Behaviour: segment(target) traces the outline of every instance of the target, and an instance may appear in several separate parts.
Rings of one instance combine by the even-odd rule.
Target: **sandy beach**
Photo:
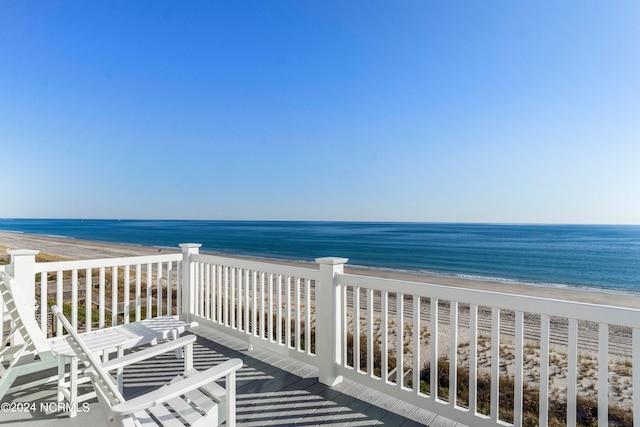
[[[548,287],[490,281],[474,280],[462,278],[437,276],[392,270],[350,267],[347,262],[345,272],[349,273],[376,276],[401,280],[499,292],[582,302],[640,309],[640,296],[624,294]],[[149,255],[161,253],[175,253],[180,252],[180,248],[162,248],[136,245],[111,243],[0,231],[0,254],[5,254],[7,249],[34,249],[46,253],[71,259],[86,259]],[[308,267],[316,264],[275,259],[255,258],[231,255],[236,258],[257,260],[289,265]]]
[[[543,287],[435,276],[379,269],[354,268],[347,265],[344,270],[350,273],[380,276],[395,279],[465,288],[486,290],[632,308],[640,308],[640,296]],[[109,258],[180,252],[179,248],[172,249],[81,240],[0,231],[0,255],[7,261],[6,249],[33,249],[56,256],[73,259]],[[616,351],[610,355],[610,386],[609,395],[611,403],[624,408],[631,404],[631,375],[629,354],[631,346],[631,334],[628,329],[612,327],[610,339],[616,342]],[[597,364],[597,333],[593,334],[585,327],[585,336],[580,345],[580,369],[579,392],[584,396],[595,398],[597,394],[597,375],[593,369]],[[566,388],[566,350],[562,344],[566,337],[566,325],[560,320],[551,326],[560,332],[552,340],[552,378],[550,383],[553,394],[559,399]],[[526,380],[533,383],[539,382],[539,345],[536,341],[540,331],[536,329],[536,318],[525,321],[526,350],[525,354]],[[479,355],[480,373],[488,372],[490,364],[490,338],[488,334],[491,318],[485,313],[490,322],[480,329]],[[513,375],[514,345],[507,330],[501,339],[501,370],[504,375]],[[448,316],[446,305],[441,310],[439,348],[441,357],[448,357],[449,349]],[[469,346],[468,330],[460,326],[458,354],[460,362],[467,363]],[[281,264],[311,267],[316,264],[279,260],[265,260]],[[468,307],[461,305],[460,310],[460,321],[468,317]],[[406,328],[405,334],[408,343],[413,332]],[[429,355],[429,345],[425,344],[421,354]],[[509,325],[508,313],[503,324]],[[429,334],[425,328],[420,334]],[[408,354],[407,363],[412,359]],[[259,258],[237,257],[247,259]],[[379,324],[376,328],[379,335]]]

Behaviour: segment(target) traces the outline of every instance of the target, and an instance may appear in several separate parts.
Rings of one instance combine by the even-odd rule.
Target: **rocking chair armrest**
[[[116,358],[102,364],[103,369],[110,371],[124,367],[156,356],[177,349],[193,345],[197,338],[195,335],[190,335],[166,342]],[[89,368],[87,373],[90,373],[91,368]]]
[[[236,358],[224,362],[216,366],[188,377],[171,383],[148,393],[114,406],[111,408],[111,412],[123,417],[154,406],[180,396],[192,390],[202,387],[228,375],[233,373],[242,367],[242,360]]]

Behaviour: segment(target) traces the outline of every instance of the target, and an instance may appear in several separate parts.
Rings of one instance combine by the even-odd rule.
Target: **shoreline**
[[[581,302],[586,303],[640,309],[640,295],[620,292],[609,292],[599,289],[592,290],[583,288],[559,287],[519,283],[506,283],[502,281],[489,279],[485,280],[442,275],[434,275],[418,272],[387,269],[375,267],[352,266],[347,263],[344,268],[346,273],[380,277],[398,280],[503,293]],[[57,236],[42,235],[0,230],[0,250],[13,249],[33,249],[41,252],[72,259],[83,259],[140,256],[162,253],[180,253],[180,249],[176,248],[96,241]],[[234,258],[273,263],[308,268],[316,264],[311,262],[252,256],[235,255],[204,251],[205,253]]]

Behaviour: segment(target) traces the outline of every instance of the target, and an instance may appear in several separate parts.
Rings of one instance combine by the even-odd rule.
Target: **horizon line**
[[[327,220],[320,219],[316,220],[302,219],[202,219],[154,218],[115,218],[79,217],[75,218],[69,217],[5,217],[0,220],[56,220],[81,221],[180,221],[191,221],[195,222],[199,221],[214,222],[258,222],[321,223],[358,223],[381,224],[433,224],[488,225],[542,225],[575,226],[580,225],[589,226],[640,226],[640,223],[611,223],[589,222],[533,222],[475,221],[426,221],[394,220]]]

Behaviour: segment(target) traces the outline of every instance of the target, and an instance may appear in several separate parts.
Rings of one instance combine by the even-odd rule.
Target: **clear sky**
[[[580,223],[640,223],[640,3],[636,1],[301,1],[0,1],[0,158],[2,165],[0,217],[140,218]]]

